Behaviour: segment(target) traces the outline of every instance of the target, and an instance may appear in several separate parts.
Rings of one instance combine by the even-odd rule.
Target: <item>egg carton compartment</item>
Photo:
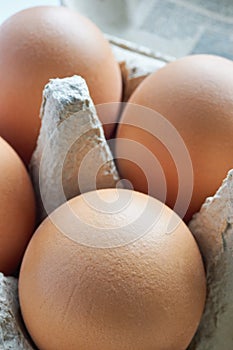
[[[205,310],[200,323],[198,330],[191,343],[188,350],[231,350],[233,347],[232,332],[233,316],[233,281],[232,277],[233,273],[233,170],[230,170],[219,189],[214,196],[206,199],[202,206],[200,211],[194,215],[193,219],[189,223],[189,227],[195,238],[201,251],[205,264],[207,279],[207,296]],[[107,37],[111,44],[116,58],[120,64],[124,85],[124,101],[127,101],[135,89],[150,73],[154,72],[175,59],[173,58],[157,54],[152,50],[124,40],[107,35]]]
[[[195,238],[202,253],[205,265],[207,278],[207,296],[205,310],[200,323],[198,330],[191,343],[188,350],[231,350],[233,347],[232,332],[233,316],[233,278],[232,280],[233,271],[233,170],[230,170],[222,185],[213,197],[209,197],[203,204],[199,213],[195,214],[193,218],[189,223],[189,227]],[[135,89],[150,73],[154,72],[175,59],[172,57],[167,57],[156,53],[151,50],[115,37],[107,36],[112,45],[115,56],[120,64],[124,85],[124,101],[127,101]]]

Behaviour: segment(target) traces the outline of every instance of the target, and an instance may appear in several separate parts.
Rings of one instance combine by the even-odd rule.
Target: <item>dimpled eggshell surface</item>
[[[21,160],[12,148],[0,137],[0,271],[7,275],[14,273],[18,267],[20,263],[29,240],[30,239],[34,229],[35,219],[35,202],[33,188],[28,174]]]
[[[19,281],[19,294],[22,313],[27,328],[39,349],[48,350],[94,350],[165,350],[185,350],[197,329],[204,307],[206,291],[205,273],[200,252],[191,233],[179,217],[166,206],[157,200],[144,194],[128,190],[105,189],[91,192],[76,197],[57,209],[39,227],[30,242],[23,260]],[[168,230],[168,222],[172,222],[174,226]],[[74,220],[69,216],[75,214]]]
[[[40,125],[39,113],[42,100],[42,92],[45,85],[52,78],[73,76],[75,74],[81,75],[86,81],[95,104],[100,104],[120,101],[122,86],[120,70],[115,60],[109,44],[100,31],[90,20],[64,7],[41,6],[27,9],[17,13],[5,21],[0,27],[0,70],[1,74],[0,85],[0,136],[4,137],[16,150],[26,163],[28,162],[35,147]],[[109,114],[102,114],[102,123],[113,123],[105,128],[106,135],[109,137],[117,117],[117,110]]]
[[[233,62],[222,57],[207,55],[195,55],[185,57],[168,64],[145,79],[138,87],[129,100],[130,105],[126,107],[121,119],[117,133],[116,154],[118,161],[118,169],[122,177],[129,180],[137,191],[148,192],[148,179],[151,180],[150,194],[161,200],[165,200],[168,205],[173,208],[180,188],[184,189],[183,199],[180,203],[180,208],[187,210],[184,220],[189,221],[194,213],[198,211],[207,197],[213,195],[221,184],[227,173],[233,166],[233,74]],[[175,137],[177,132],[184,144],[182,150],[186,149],[189,152],[193,174],[190,170],[190,164],[180,151],[176,160],[174,156],[178,149],[178,144]],[[135,144],[123,143],[121,139],[132,140],[147,149],[147,153],[142,158],[140,151],[135,152]],[[167,193],[166,197],[162,198],[160,171],[162,169],[166,182]],[[149,151],[161,166],[161,168],[154,162],[149,162]],[[193,191],[189,206],[187,202],[188,193],[193,185]],[[139,122],[141,128],[136,126],[136,117]],[[158,139],[163,133],[164,137],[162,142]],[[178,168],[183,178],[178,175]],[[169,144],[172,151],[167,150]],[[161,125],[165,125],[164,129]]]

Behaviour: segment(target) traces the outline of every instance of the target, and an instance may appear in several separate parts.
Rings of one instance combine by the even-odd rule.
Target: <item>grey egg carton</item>
[[[189,225],[189,227],[193,234],[198,244],[204,259],[207,277],[207,297],[205,310],[198,330],[191,343],[188,350],[233,350],[232,326],[233,322],[233,242],[233,171],[230,171],[224,180],[222,185],[214,196],[206,199],[199,213],[195,214]],[[150,73],[154,72],[175,59],[174,58],[165,56],[149,49],[110,35],[106,35],[112,47],[115,56],[120,65],[123,81],[123,101],[127,101],[136,88]],[[23,328],[18,300],[17,280],[10,277],[5,277],[0,274],[0,349],[8,350],[13,349],[24,350],[35,349],[29,340],[26,332]]]

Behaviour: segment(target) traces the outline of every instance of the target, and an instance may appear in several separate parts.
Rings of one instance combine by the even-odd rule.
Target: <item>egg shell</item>
[[[165,200],[168,205],[173,209],[180,187],[184,189],[183,199],[180,203],[180,208],[187,210],[184,220],[189,221],[193,214],[199,210],[206,197],[213,195],[220,185],[227,172],[233,165],[232,155],[233,143],[233,62],[222,57],[207,55],[194,55],[180,59],[165,66],[145,79],[138,87],[131,97],[129,101],[134,106],[128,106],[122,116],[117,133],[117,137],[137,142],[151,152],[161,166],[160,170],[158,166],[149,162],[146,156],[139,167],[141,156],[140,152],[136,152],[134,144],[123,144],[120,140],[116,142],[116,158],[118,158],[118,169],[122,177],[130,180],[135,189],[144,192],[148,192],[148,179],[151,180],[150,194],[161,200]],[[174,154],[179,150],[175,140],[174,133],[169,125],[174,126],[184,144],[183,149],[186,149],[190,156],[192,171],[190,171],[190,162],[180,153],[180,157],[175,159]],[[165,197],[161,190],[161,169],[162,169],[166,183],[167,193]],[[190,204],[186,204],[188,192],[193,188]],[[136,104],[145,107],[143,111],[135,112]],[[134,124],[135,116],[140,120],[140,128]],[[162,118],[168,122],[166,128],[161,127]],[[165,139],[161,142],[158,138],[163,134]],[[173,151],[168,150],[168,146],[173,144]],[[156,130],[155,134],[151,130]]]
[[[87,193],[74,198],[54,211],[40,226],[30,242],[23,260],[19,281],[19,294],[22,313],[27,329],[38,347],[44,350],[68,350],[78,349],[93,350],[149,350],[153,349],[182,350],[186,349],[198,326],[204,307],[206,291],[205,273],[200,253],[193,237],[187,227],[173,211],[157,200],[144,194],[127,190],[105,189]],[[174,229],[168,230],[170,219],[174,224]]]
[[[13,149],[0,137],[0,271],[7,275],[12,274],[15,272],[20,263],[29,240],[33,232],[35,223],[35,204],[34,193],[30,179],[26,169],[21,160]]]
[[[121,98],[122,84],[120,70],[111,50],[110,45],[98,28],[88,19],[64,7],[57,7],[43,6],[30,8],[17,13],[4,22],[0,28],[0,70],[1,74],[0,87],[0,136],[4,137],[17,151],[24,160],[28,162],[35,147],[40,125],[39,112],[42,96],[42,90],[50,78],[67,77],[77,74],[81,75],[87,82],[92,97],[96,105],[112,102],[119,102]],[[108,114],[102,114],[102,121],[105,125],[105,131],[109,138],[118,114],[118,109],[114,107]]]

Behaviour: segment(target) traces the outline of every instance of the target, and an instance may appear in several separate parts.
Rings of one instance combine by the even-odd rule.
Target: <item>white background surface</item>
[[[28,7],[42,5],[59,5],[61,1],[57,0],[6,0],[0,0],[0,23],[10,16],[14,13]]]

